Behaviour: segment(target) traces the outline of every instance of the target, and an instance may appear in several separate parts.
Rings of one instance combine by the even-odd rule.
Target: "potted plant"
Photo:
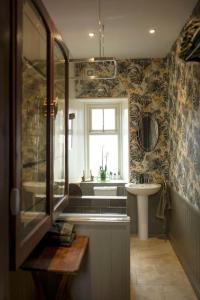
[[[105,181],[106,179],[107,171],[107,167],[106,164],[104,169],[101,165],[100,168],[100,177],[101,181]]]
[[[107,177],[107,158],[109,154],[110,153],[106,153],[105,158],[105,167],[104,164],[104,146],[102,146],[102,166],[101,164],[99,172],[99,176],[101,180],[102,181],[106,181]]]

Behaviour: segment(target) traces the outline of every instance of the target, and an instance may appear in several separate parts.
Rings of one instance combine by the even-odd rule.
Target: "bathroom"
[[[146,247],[152,249],[142,254],[149,256],[159,255],[156,249],[162,247],[169,238],[178,256],[182,261],[194,259],[181,251],[177,242],[178,234],[184,235],[186,223],[180,222],[180,228],[177,228],[176,219],[181,216],[174,215],[170,221],[171,201],[177,206],[180,196],[177,192],[178,190],[185,200],[190,193],[182,190],[186,183],[186,174],[184,160],[188,155],[182,153],[184,148],[188,147],[186,138],[183,134],[189,134],[189,130],[184,127],[190,117],[182,114],[181,109],[186,112],[187,105],[192,105],[190,112],[195,115],[193,120],[197,120],[197,113],[199,106],[197,82],[199,82],[198,63],[193,67],[185,66],[177,59],[181,36],[177,36],[177,40],[173,47],[164,58],[117,59],[117,78],[112,81],[108,78],[112,76],[110,69],[100,64],[94,72],[93,63],[73,59],[70,66],[71,70],[71,76],[69,82],[69,112],[73,114],[74,118],[71,122],[72,134],[70,138],[71,144],[69,151],[69,182],[79,186],[78,193],[82,195],[81,201],[72,197],[65,211],[68,215],[83,218],[92,218],[103,215],[109,218],[115,215],[121,216],[126,213],[130,218],[131,250],[130,256],[131,260],[131,299],[189,299],[196,299],[193,292],[186,281],[179,268],[179,262],[175,261],[169,245],[160,250],[160,258],[148,262],[146,266],[137,261],[137,254],[146,246],[133,239],[139,232],[137,195],[127,192],[125,187],[126,183],[157,183],[162,185],[162,189],[168,185],[166,198],[172,197],[167,204],[165,213],[160,206],[163,191],[150,195],[148,200],[147,215],[147,233],[141,232],[141,238],[148,236]],[[98,141],[99,149],[95,149],[96,166],[90,160],[90,134],[92,135],[92,112],[88,112],[88,108],[106,109],[106,105],[116,105],[117,101],[123,103],[128,114],[125,120],[121,115],[121,120],[125,127],[121,129],[122,136],[126,139],[121,144],[124,149],[117,148],[121,155],[121,163],[115,171],[109,165],[110,154],[105,145],[99,137]],[[106,179],[100,179],[100,166],[103,166],[102,160],[107,165],[108,174]],[[143,120],[147,122],[147,146],[142,138],[146,134],[143,123],[143,132],[139,133],[140,124]],[[104,76],[104,80],[92,80],[87,76],[87,72],[92,72],[99,77]],[[159,281],[161,269],[159,265],[169,269],[166,276]],[[184,267],[185,271],[190,273],[190,268],[185,262]],[[196,102],[191,104],[185,102],[192,97]],[[199,196],[199,184],[197,181],[196,200]],[[170,278],[177,273],[177,284]],[[166,264],[159,262],[162,257],[167,260]],[[144,272],[153,272],[145,279]],[[187,213],[178,209],[177,214]],[[161,288],[156,287],[160,281]],[[99,122],[101,122],[101,116],[99,112]],[[166,250],[166,258],[162,252]],[[113,173],[120,175],[112,177]],[[183,238],[182,243],[188,243]],[[116,192],[112,190],[117,186]],[[190,163],[194,160],[190,157]],[[196,133],[199,128],[197,124]],[[198,156],[196,162],[200,161]],[[112,194],[114,199],[110,200]],[[149,244],[152,238],[153,243]],[[128,197],[124,201],[124,196]],[[192,144],[197,142],[193,140]],[[172,266],[168,266],[172,262]]]
[[[50,0],[11,0],[4,3],[0,15],[2,22],[0,56],[1,67],[0,100],[0,155],[2,163],[0,169],[0,193],[5,201],[0,201],[0,300],[68,299],[81,300],[122,300],[200,299],[200,151],[200,68],[200,0],[151,1],[127,0],[123,3],[117,0],[56,1]],[[83,243],[84,250],[75,262],[78,271],[64,270],[71,257],[63,263],[59,263],[60,256],[54,267],[54,250],[50,261],[44,260],[44,266],[39,268],[39,259],[32,261],[40,246],[48,247],[47,236],[55,224],[65,224],[77,235],[66,251],[71,251],[74,241],[79,251]]]

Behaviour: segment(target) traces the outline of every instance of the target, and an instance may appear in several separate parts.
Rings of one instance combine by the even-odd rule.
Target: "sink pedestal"
[[[137,183],[129,183],[125,185],[127,191],[132,194],[137,196],[138,217],[138,230],[139,238],[143,240],[149,239],[148,238],[148,196],[155,194],[161,189],[161,184],[153,183],[147,183],[143,184]]]
[[[137,198],[138,217],[138,234],[140,239],[143,240],[147,240],[148,238],[148,196],[142,195],[138,195]]]

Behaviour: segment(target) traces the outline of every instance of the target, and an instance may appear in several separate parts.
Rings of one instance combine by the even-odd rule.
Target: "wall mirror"
[[[159,136],[159,128],[158,123],[156,119],[154,114],[152,113],[147,112],[142,114],[138,122],[137,139],[139,146],[146,152],[150,152],[154,150],[157,144]]]

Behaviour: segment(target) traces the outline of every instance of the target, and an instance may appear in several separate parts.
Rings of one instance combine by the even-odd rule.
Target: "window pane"
[[[91,112],[91,122],[92,120],[91,124],[92,122],[91,130],[103,130],[103,109],[92,109]]]
[[[46,199],[46,189],[47,159],[46,154],[47,142],[46,138],[47,134],[47,121],[45,107],[46,102],[48,97],[47,92],[47,66],[48,62],[47,53],[47,43],[48,37],[46,29],[42,19],[32,3],[28,1],[24,1],[23,12],[22,37],[23,45],[21,59],[23,63],[22,92],[21,115],[21,163],[21,176],[22,190],[21,197],[20,232],[21,238],[26,237],[46,215],[47,200]]]
[[[102,159],[103,161],[103,167],[105,167],[106,162],[107,164],[108,173],[112,172],[117,174],[118,172],[118,136],[116,135],[90,135],[89,138],[89,166],[91,171],[92,169],[92,173],[94,176],[98,176],[100,166],[102,166]],[[103,153],[103,160],[102,157],[102,151]]]
[[[116,118],[115,113],[115,109],[104,109],[104,130],[114,130],[116,129],[116,125],[114,124],[116,124],[115,119]]]

